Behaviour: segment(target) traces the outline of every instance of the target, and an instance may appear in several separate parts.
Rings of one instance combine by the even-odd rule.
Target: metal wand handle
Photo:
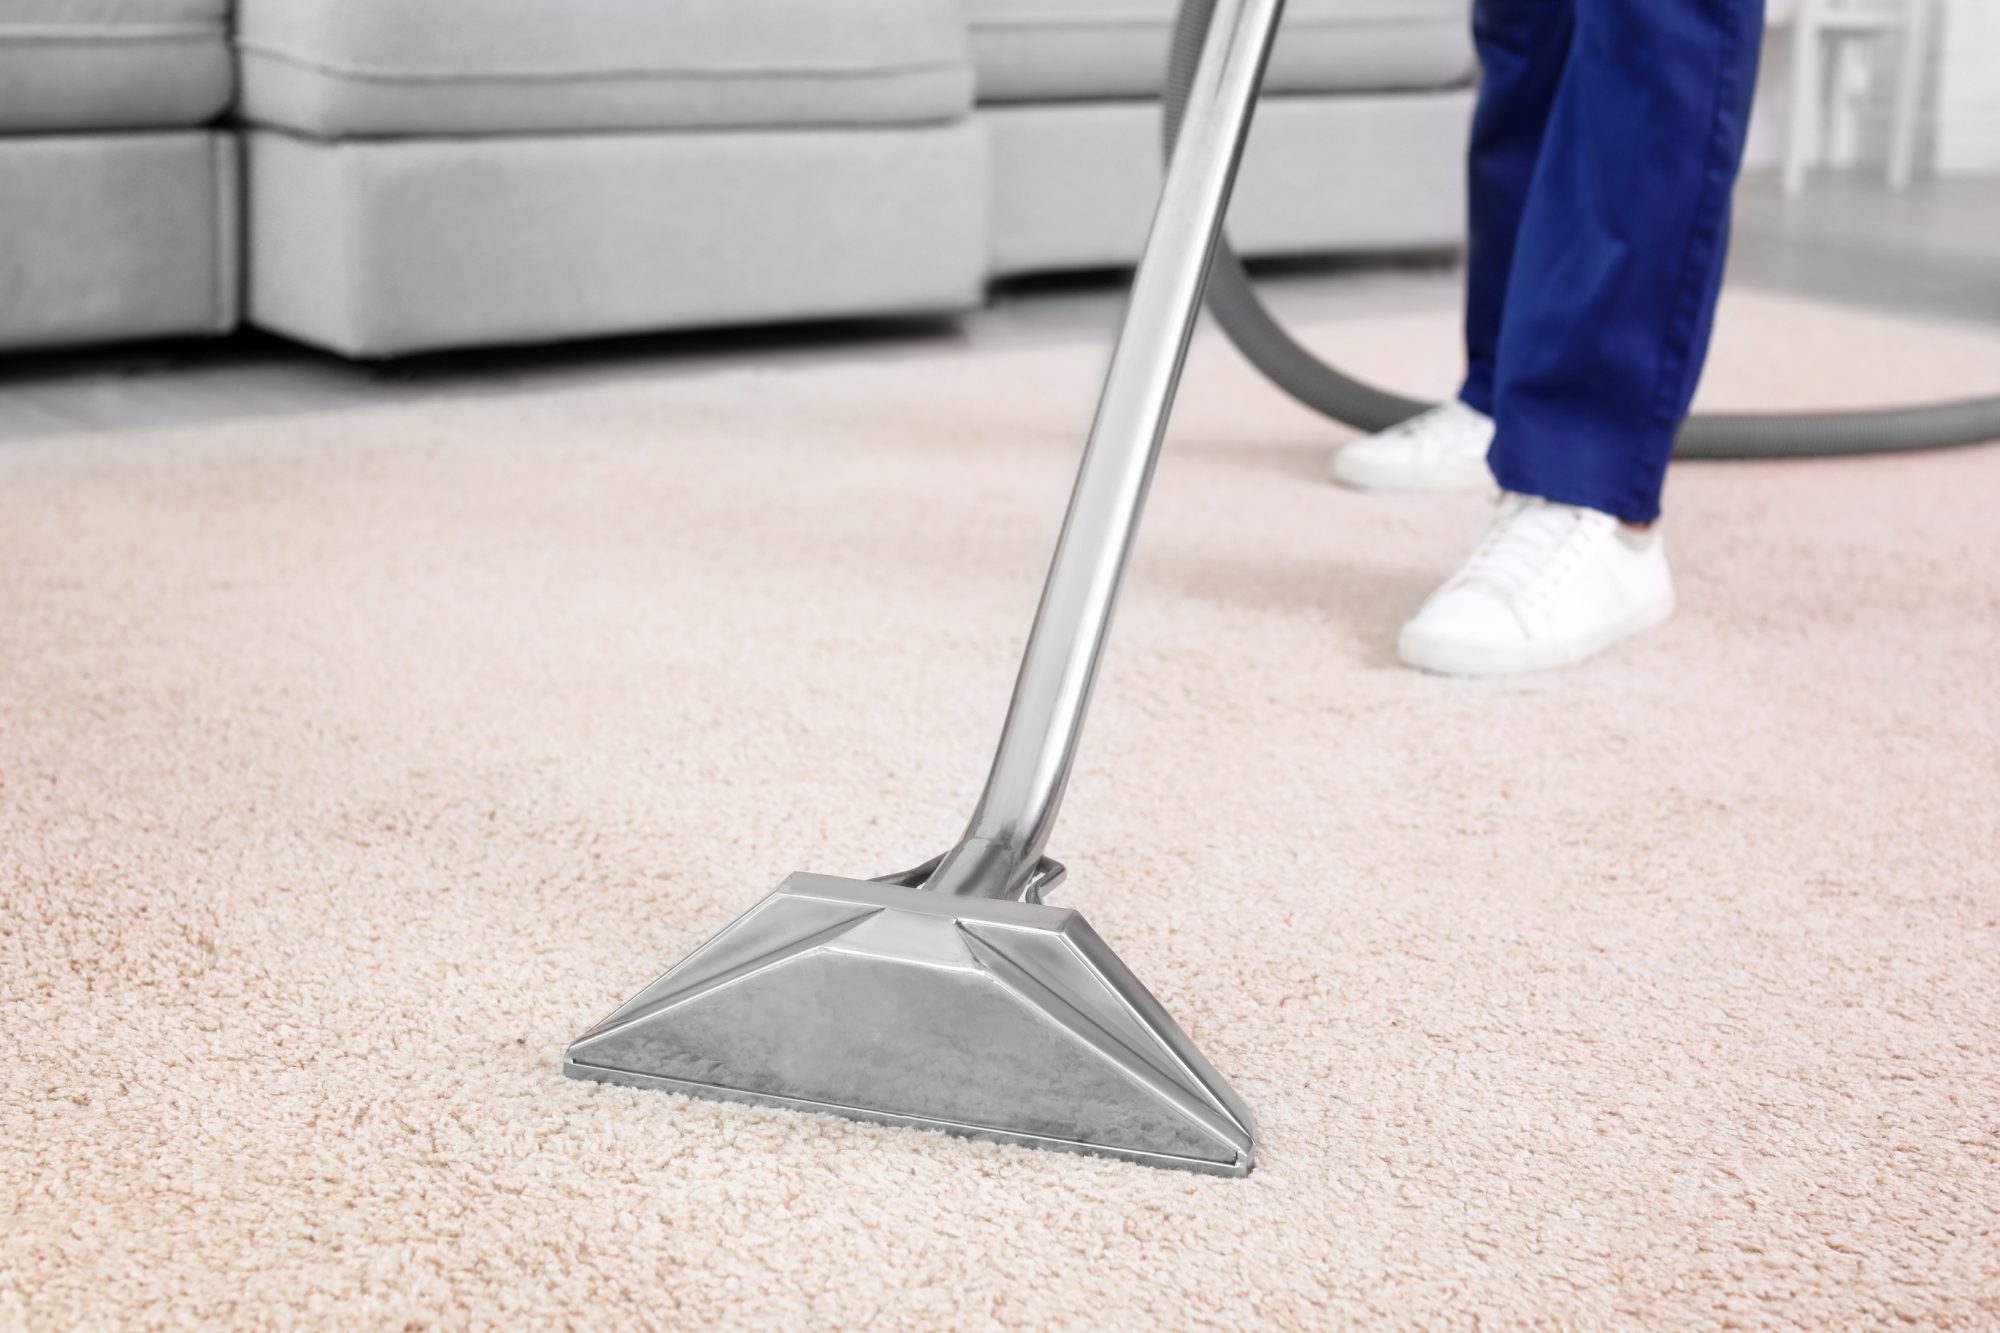
[[[1123,575],[1162,442],[1283,0],[1217,0],[1144,252],[1135,274],[1121,329],[987,783],[962,841],[944,856],[925,883],[933,891],[990,898],[1017,898],[1035,874],[1065,789]]]

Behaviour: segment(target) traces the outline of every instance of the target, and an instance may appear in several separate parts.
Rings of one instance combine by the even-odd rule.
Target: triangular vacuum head
[[[1076,911],[1032,903],[962,897],[875,882],[797,873],[692,955],[633,997],[569,1048],[563,1070],[573,1077],[791,1108],[1227,1175],[1243,1175],[1251,1166],[1255,1132],[1248,1111],[1165,1011]]]

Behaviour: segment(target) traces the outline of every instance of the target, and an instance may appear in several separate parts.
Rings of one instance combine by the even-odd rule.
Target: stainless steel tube
[[[1036,870],[1065,789],[1123,574],[1162,441],[1265,66],[1284,0],[1216,0],[1174,149],[1019,675],[993,767],[965,836],[925,882],[934,891],[990,898],[1016,898]]]

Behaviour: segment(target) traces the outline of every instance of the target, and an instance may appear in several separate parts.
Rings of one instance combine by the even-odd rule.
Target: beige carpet
[[[0,1324],[1020,1326],[1983,1324],[2000,1317],[2000,448],[1834,463],[1685,466],[1668,494],[1684,613],[1658,634],[1572,674],[1488,687],[1425,678],[1391,664],[1393,627],[1471,537],[1479,499],[1361,499],[1317,480],[1330,429],[1280,401],[1211,341],[1200,346],[1058,842],[1080,905],[1241,1090],[1262,1124],[1260,1165],[1240,1183],[571,1083],[556,1073],[564,1043],[795,867],[869,876],[941,850],[982,778],[1103,359],[1099,348],[955,354],[526,399],[6,448],[0,460]],[[1799,404],[2000,388],[2000,338],[1732,295],[1712,385],[1719,400]],[[1447,317],[1322,327],[1323,345],[1420,388],[1451,380]]]

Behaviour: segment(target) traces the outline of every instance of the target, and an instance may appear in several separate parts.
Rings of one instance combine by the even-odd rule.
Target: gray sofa
[[[221,44],[222,0],[9,0],[75,20],[88,77],[122,99],[118,127],[145,124],[149,171],[127,164],[104,136],[71,147],[123,222],[102,238],[90,189],[39,212],[65,267],[126,301],[78,323],[57,291],[12,326],[16,339],[132,335],[227,328],[235,296],[234,133],[244,156],[244,315],[252,324],[353,357],[384,357],[441,348],[822,317],[951,312],[977,304],[995,277],[1126,264],[1138,253],[1158,176],[1158,101],[1174,0],[424,0],[237,0],[233,132],[163,127],[200,124],[228,103],[233,64]],[[1304,254],[1453,244],[1462,231],[1462,155],[1472,70],[1465,0],[1293,0],[1231,219],[1237,244],[1252,254]],[[0,127],[28,126],[36,114],[85,129],[69,81],[11,87],[0,62]],[[207,307],[189,306],[190,266],[164,253],[198,231],[207,245]],[[75,17],[146,14],[144,38]],[[185,217],[153,216],[161,176],[171,176]],[[120,66],[143,45],[152,94]]]
[[[1289,0],[1229,218],[1232,241],[1249,256],[1303,255],[1433,247],[1455,243],[1463,234],[1463,148],[1470,117],[1472,64],[1467,0]],[[992,161],[990,177],[991,272],[997,276],[1129,264],[1143,241],[1160,178],[1160,107],[1176,0],[966,0],[979,93],[978,120],[986,129]]]
[[[220,333],[236,327],[240,308],[238,146],[234,133],[210,127],[231,103],[234,82],[225,0],[5,0],[0,5],[0,348],[43,347],[126,338]]]
[[[259,325],[354,356],[716,324],[964,307],[979,300],[983,281],[984,142],[968,113],[973,89],[955,0],[713,0],[699,4],[611,0],[242,0],[239,19],[250,174],[250,318]]]

